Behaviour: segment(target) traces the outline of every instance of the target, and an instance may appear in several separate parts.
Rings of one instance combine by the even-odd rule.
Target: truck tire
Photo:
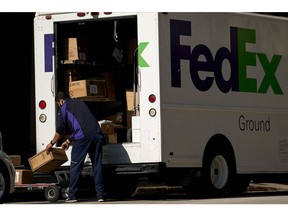
[[[10,182],[10,178],[7,171],[0,165],[0,204],[1,204],[8,198],[9,192]]]
[[[230,151],[223,149],[210,149],[208,153],[204,156],[202,175],[204,184],[209,194],[222,195],[231,192],[232,185],[233,185],[236,174],[235,162],[231,156]]]
[[[55,185],[52,185],[48,186],[46,189],[45,187],[44,193],[46,200],[51,202],[55,202],[59,199],[60,191],[59,187]]]

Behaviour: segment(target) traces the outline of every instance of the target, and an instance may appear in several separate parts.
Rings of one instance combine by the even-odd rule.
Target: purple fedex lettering
[[[172,87],[181,87],[181,68],[180,63],[181,59],[190,60],[190,73],[192,81],[197,89],[201,91],[206,91],[211,88],[214,81],[214,79],[219,89],[224,93],[226,93],[232,89],[234,91],[239,91],[238,70],[238,63],[237,58],[238,56],[237,43],[234,42],[238,40],[237,39],[236,29],[232,27],[230,32],[232,37],[231,42],[231,51],[225,47],[221,47],[217,52],[214,60],[212,54],[210,50],[206,45],[200,44],[194,47],[191,53],[189,46],[180,45],[180,35],[190,36],[192,35],[191,26],[191,22],[187,21],[174,20],[170,20],[170,26],[171,34],[170,32],[171,42],[171,82]],[[227,60],[230,64],[231,70],[231,74],[229,80],[225,80],[222,73],[222,65],[224,60]],[[201,71],[205,71],[211,73],[211,76],[208,76],[203,79],[200,78]],[[206,61],[200,61],[199,59],[201,55]]]
[[[188,21],[183,21],[175,20],[171,19],[170,21],[171,35],[170,33],[171,41],[170,39],[171,43],[170,45],[171,49],[171,83],[172,87],[181,87],[181,81],[180,60],[183,59],[189,60],[190,54],[190,46],[188,46],[180,45],[180,35],[192,36],[191,35],[191,23]]]
[[[53,45],[54,39],[54,35],[52,34],[45,34],[44,37],[44,48],[45,66],[45,72],[52,72],[53,70],[53,63],[54,49]]]
[[[219,90],[224,93],[228,93],[230,91],[240,92],[267,93],[268,89],[271,89],[276,94],[282,95],[283,93],[276,76],[277,69],[282,57],[281,55],[273,55],[270,61],[265,53],[248,52],[247,47],[247,43],[256,44],[256,30],[252,29],[234,27],[230,26],[230,49],[225,47],[220,47],[216,52],[213,59],[213,54],[209,48],[203,44],[199,44],[194,47],[192,47],[185,45],[181,45],[180,40],[180,36],[192,36],[192,29],[190,21],[176,20],[170,20],[170,37],[171,41],[170,45],[171,49],[171,87],[181,88],[181,60],[189,60],[190,74],[192,82],[197,89],[201,91],[208,91],[215,82]],[[264,74],[264,78],[262,80],[247,76],[248,67],[257,67],[257,59],[258,58]],[[226,80],[223,74],[224,70],[230,73],[230,77]],[[225,60],[230,67],[230,72],[227,67],[222,67]]]

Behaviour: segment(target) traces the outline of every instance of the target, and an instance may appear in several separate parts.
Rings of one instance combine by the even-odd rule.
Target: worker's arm
[[[56,132],[55,133],[53,139],[51,140],[49,144],[46,145],[46,151],[49,152],[50,152],[50,151],[54,144],[58,142],[58,141],[61,137],[62,135]]]

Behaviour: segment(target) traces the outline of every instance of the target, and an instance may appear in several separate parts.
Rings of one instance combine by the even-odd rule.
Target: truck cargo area
[[[112,130],[102,128],[105,132],[107,143],[116,144],[131,141],[131,136],[127,138],[127,133],[131,127],[131,116],[136,114],[137,110],[137,106],[134,102],[133,88],[137,85],[134,62],[137,44],[137,21],[136,17],[126,17],[128,18],[106,19],[100,21],[96,20],[60,22],[55,22],[55,49],[57,58],[56,65],[56,91],[62,90],[69,93],[71,97],[86,101],[92,111],[99,121],[103,120],[107,122],[115,124]]]

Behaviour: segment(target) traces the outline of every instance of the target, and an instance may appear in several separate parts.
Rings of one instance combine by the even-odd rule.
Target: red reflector
[[[44,17],[48,20],[51,20],[52,18],[52,16],[51,15],[47,15]]]
[[[109,15],[113,13],[111,12],[104,12],[105,15]]]
[[[83,17],[87,14],[84,12],[78,12],[77,15],[79,17]]]
[[[45,109],[47,105],[45,101],[43,100],[42,99],[39,103],[39,108],[41,109]]]
[[[156,100],[156,96],[154,94],[150,94],[152,95],[149,95],[149,102],[154,103]]]

